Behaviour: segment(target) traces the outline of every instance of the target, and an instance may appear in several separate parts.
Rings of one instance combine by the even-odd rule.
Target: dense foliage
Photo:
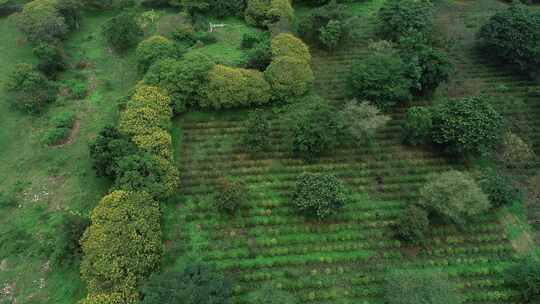
[[[115,191],[103,198],[92,212],[91,220],[92,224],[85,233],[81,241],[84,255],[81,264],[81,276],[87,284],[89,294],[116,292],[136,289],[143,279],[158,267],[162,251],[160,221],[160,212],[158,204],[147,193],[137,192]]]
[[[43,75],[32,66],[28,64],[18,64],[8,77],[5,87],[8,94],[7,97],[9,103],[17,109],[31,113],[40,113],[46,105],[56,99],[56,86],[52,83]]]
[[[320,219],[325,219],[338,212],[344,205],[346,201],[345,192],[345,188],[341,181],[333,175],[305,173],[298,177],[292,199],[295,207],[303,214],[309,217]]]
[[[389,40],[397,42],[401,38],[411,33],[424,33],[430,31],[432,24],[432,20],[431,16],[433,7],[431,0],[389,0],[384,3],[378,14],[379,33],[383,39]]]
[[[511,206],[512,204],[521,200],[521,193],[515,188],[512,185],[508,179],[494,170],[486,170],[482,175],[479,184],[484,192],[486,193],[492,206],[494,207]]]
[[[245,134],[243,140],[247,148],[251,151],[255,152],[259,152],[264,151],[270,147],[269,136],[271,129],[271,124],[269,115],[266,115],[263,110],[258,109],[250,112],[245,124],[246,133]]]
[[[280,21],[285,21],[287,22],[292,20],[294,16],[294,10],[292,7],[290,0],[247,0],[247,5],[245,11],[245,21],[250,24],[261,27],[267,27]]]
[[[153,36],[139,43],[136,51],[136,55],[139,68],[142,72],[146,72],[147,69],[153,64],[159,60],[167,58],[174,57],[176,50],[174,43],[166,38],[161,36]]]
[[[399,216],[397,225],[396,226],[396,232],[397,236],[407,242],[413,243],[414,244],[421,243],[425,240],[429,225],[428,213],[423,209],[417,206],[413,205],[409,205]]]
[[[403,127],[403,133],[404,141],[409,144],[414,145],[418,145],[427,143],[430,139],[433,125],[431,109],[428,107],[412,107],[408,109]]]
[[[175,304],[179,303],[186,304],[227,304],[231,303],[232,293],[232,283],[213,267],[201,264],[189,264],[180,272],[175,272],[171,271],[151,276],[148,282],[143,287],[141,292],[144,297],[141,304]]]
[[[432,117],[433,129],[433,141],[454,153],[476,155],[491,151],[502,141],[504,122],[502,116],[492,107],[487,99],[483,97],[470,97],[457,100],[447,100],[442,102],[435,106]]]
[[[115,172],[118,170],[117,165],[118,160],[128,155],[134,154],[136,150],[135,146],[131,142],[128,137],[119,132],[117,128],[109,125],[104,127],[93,141],[89,145],[90,156],[93,162],[93,167],[98,176],[103,176],[114,177]]]
[[[60,45],[54,44],[42,43],[33,48],[33,53],[38,59],[38,63],[37,67],[41,72],[50,77],[55,77],[57,73],[65,70],[67,65],[64,58],[65,56],[63,51]]]
[[[23,10],[16,18],[17,26],[27,37],[31,42],[36,43],[42,42],[49,43],[53,43],[57,41],[65,39],[69,31],[69,27],[64,16],[63,16],[58,8],[59,4],[59,0],[35,0],[25,4]]]
[[[527,72],[536,77],[540,76],[540,12],[521,5],[513,5],[507,9],[499,12],[492,16],[486,24],[482,26],[478,35],[485,50],[490,53],[496,56],[518,65],[522,70]]]
[[[284,56],[286,57],[281,57],[275,58],[265,71],[265,76],[271,86],[273,95],[276,100],[289,100],[304,95],[310,88],[314,79],[314,75],[309,63],[300,58]]]
[[[309,63],[311,62],[311,55],[308,47],[303,41],[291,34],[287,33],[283,33],[274,37],[271,41],[271,49],[273,58],[277,58],[285,56],[299,59]]]
[[[241,209],[246,206],[247,199],[246,190],[245,186],[240,182],[236,180],[229,178],[224,178],[219,181],[216,194],[214,198],[214,204],[217,209],[222,212],[230,214],[233,214]]]
[[[445,221],[463,226],[469,220],[470,220],[476,215],[483,213],[491,207],[488,196],[482,190],[475,180],[467,174],[456,171],[448,171],[432,177],[420,190],[420,205],[429,211],[435,214]]]
[[[505,283],[518,290],[520,299],[525,303],[529,303],[531,304],[540,302],[540,260],[535,256],[530,256],[523,259],[516,264],[507,269],[505,273]]]
[[[118,52],[124,52],[138,44],[140,38],[143,34],[142,30],[137,22],[133,13],[128,12],[124,12],[106,21],[102,28],[103,34],[108,44]]]
[[[390,270],[386,277],[384,292],[384,297],[387,304],[417,304],[421,303],[438,304],[458,304],[463,303],[463,299],[458,290],[458,286],[449,280],[448,276],[439,272],[430,272],[426,270],[421,271],[401,270]]]
[[[346,104],[344,109],[340,113],[341,119],[346,128],[346,130],[356,142],[361,144],[364,143],[369,142],[374,138],[377,131],[378,130],[386,125],[391,120],[390,116],[381,114],[379,109],[375,106],[365,101],[360,103],[355,100],[352,100]]]

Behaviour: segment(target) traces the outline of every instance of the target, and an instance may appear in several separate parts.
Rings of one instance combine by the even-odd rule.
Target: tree
[[[519,292],[520,301],[531,304],[540,302],[540,262],[537,256],[530,256],[520,260],[518,263],[513,265],[506,270],[504,274],[505,283]]]
[[[102,28],[103,34],[106,40],[112,48],[121,53],[126,51],[137,44],[143,33],[133,14],[128,12],[124,12],[106,21]]]
[[[456,171],[449,171],[436,176],[432,176],[429,180],[420,190],[420,199],[419,203],[422,207],[438,216],[445,221],[459,225],[463,225],[477,215],[488,210],[491,207],[488,196],[484,193],[478,184],[467,174]]]
[[[447,275],[437,271],[419,270],[390,270],[385,279],[384,292],[384,297],[387,304],[416,304],[420,303],[439,304],[460,304],[464,302],[463,298],[459,293],[457,285],[449,280]]]
[[[30,113],[38,113],[42,111],[46,104],[55,100],[56,96],[56,86],[47,80],[45,76],[38,72],[31,64],[18,64],[10,75],[9,75],[5,85],[6,90],[8,94],[7,98],[15,108]]]
[[[403,127],[403,136],[405,142],[411,145],[417,145],[424,144],[430,141],[431,134],[433,125],[432,118],[432,113],[430,107],[412,107],[408,109],[405,120],[405,123]]]
[[[180,60],[169,59],[161,60],[151,66],[144,78],[144,82],[149,85],[158,86],[166,90],[172,101],[176,113],[180,113],[184,112],[189,104],[198,104],[207,97],[203,89],[208,82],[208,74],[215,64],[205,55],[198,52],[189,52]]]
[[[501,175],[493,169],[494,170],[486,170],[481,176],[479,183],[482,189],[487,195],[492,206],[495,207],[510,206],[516,202],[521,201],[522,197],[520,191],[512,186],[510,182],[505,176]]]
[[[247,199],[245,186],[240,182],[236,180],[229,178],[224,178],[219,181],[217,188],[217,192],[214,198],[214,205],[219,211],[224,212],[229,214],[233,214],[245,206]]]
[[[540,13],[525,6],[521,5],[513,5],[507,9],[499,12],[492,16],[487,23],[482,26],[478,34],[478,38],[486,51],[494,55],[517,65],[524,71],[528,72],[531,76],[536,77],[540,76]]]
[[[352,100],[347,103],[344,109],[340,112],[341,118],[347,128],[348,133],[358,142],[368,142],[372,140],[378,129],[383,127],[391,120],[390,116],[384,115],[381,114],[378,108],[365,101],[359,103],[355,100]]]
[[[299,302],[297,298],[291,294],[283,290],[277,289],[270,285],[264,285],[263,287],[256,290],[248,294],[246,303],[251,304],[298,304]]]
[[[433,5],[431,1],[427,0],[389,0],[391,1],[386,1],[379,11],[377,16],[380,36],[384,39],[396,42],[401,38],[410,34],[411,33],[428,33],[432,27],[432,21]]]
[[[66,38],[69,28],[64,17],[58,9],[59,0],[36,0],[25,4],[21,13],[15,17],[17,26],[27,37],[31,42],[36,43],[44,42],[45,43],[53,43]]]
[[[311,63],[311,55],[308,47],[303,41],[289,33],[282,33],[274,37],[271,41],[272,57],[275,59],[284,56],[296,58],[304,61],[309,64]]]
[[[263,110],[257,109],[249,113],[248,118],[245,124],[245,128],[244,143],[249,150],[254,152],[258,152],[266,150],[270,145],[269,139],[268,137],[271,131],[271,126],[270,119]]]
[[[162,252],[159,204],[144,192],[115,191],[103,198],[92,212],[90,226],[84,234],[81,243],[84,256],[81,263],[81,276],[86,283],[90,294],[117,292],[135,289],[143,280],[158,267]]]
[[[274,23],[276,23],[282,20],[290,21],[294,16],[294,11],[289,0],[247,0],[246,3],[245,18],[246,22],[252,25],[260,27],[266,27]]]
[[[306,62],[302,59],[294,57],[283,56],[281,57],[275,58],[265,71],[265,76],[267,80],[272,88],[274,98],[278,100],[289,100],[304,95],[309,90],[314,79],[314,75],[309,63]]]
[[[225,276],[217,271],[214,267],[201,264],[189,264],[180,272],[168,272],[152,275],[141,291],[144,296],[141,304],[175,304],[179,303],[186,304],[230,304],[232,299],[232,284]]]
[[[289,113],[283,117],[283,123],[286,127],[286,134],[285,138],[291,142],[286,143],[290,145],[292,152],[299,155],[309,161],[337,147],[343,137],[342,123],[336,113],[336,111],[327,101],[317,97],[306,97],[297,105],[293,106]]]
[[[246,0],[210,0],[210,12],[219,17],[238,16],[244,13],[246,4]]]
[[[433,141],[437,144],[441,145],[446,148],[451,152],[461,154],[470,154],[475,155],[490,152],[502,141],[504,122],[502,117],[491,105],[485,97],[470,97],[457,100],[446,100],[435,106],[433,112]]]
[[[333,175],[321,174],[304,173],[297,178],[295,190],[292,197],[293,203],[297,210],[306,216],[316,218],[321,220],[327,218],[336,213],[344,206],[346,201],[345,188],[341,181]]]
[[[337,47],[342,39],[342,25],[340,21],[334,20],[330,20],[327,25],[320,28],[320,40],[323,45],[328,49],[332,51]]]
[[[164,37],[156,35],[149,38],[141,42],[138,46],[136,51],[136,55],[138,63],[139,68],[142,72],[146,72],[149,67],[153,64],[159,60],[167,58],[171,58],[175,56],[176,49],[173,42]]]
[[[117,170],[117,164],[118,160],[124,157],[135,153],[136,149],[132,142],[128,138],[118,131],[117,127],[111,126],[105,126],[99,133],[95,140],[90,143],[89,148],[90,155],[93,162],[93,168],[95,169],[98,176],[103,176],[114,177],[115,173]]]
[[[88,294],[86,298],[81,301],[80,304],[135,304],[139,303],[139,296],[137,292],[131,291],[119,291],[121,292],[104,293]]]
[[[525,142],[522,138],[511,132],[506,132],[503,138],[499,156],[501,161],[503,162],[506,167],[513,168],[525,167],[533,163],[536,159],[536,155],[533,149],[529,143]]]
[[[428,213],[424,210],[414,205],[409,205],[400,215],[396,227],[396,232],[397,236],[407,242],[415,244],[421,243],[425,241],[425,234],[427,233],[429,225]]]
[[[372,46],[374,52],[360,59],[353,62],[349,79],[350,86],[353,96],[361,100],[367,100],[375,103],[381,109],[385,110],[399,102],[409,101],[412,97],[410,91],[413,85],[413,81],[408,77],[409,71],[408,67],[402,60],[395,50],[388,48],[380,50],[374,49],[378,46]]]
[[[34,55],[38,58],[39,62],[37,67],[41,72],[50,77],[54,77],[59,72],[65,70],[66,66],[64,57],[64,53],[61,47],[62,46],[45,43],[42,43],[33,48]]]

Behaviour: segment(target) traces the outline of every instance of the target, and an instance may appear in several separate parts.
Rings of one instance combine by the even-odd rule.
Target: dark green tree
[[[303,214],[309,217],[320,219],[325,219],[338,212],[346,203],[345,188],[343,184],[339,179],[332,175],[305,173],[298,177],[292,198],[294,206]]]
[[[137,22],[133,13],[128,12],[124,12],[106,21],[102,28],[103,34],[108,44],[118,52],[122,53],[135,46],[143,34],[142,30]]]

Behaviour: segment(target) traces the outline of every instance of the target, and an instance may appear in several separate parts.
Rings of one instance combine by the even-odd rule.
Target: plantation
[[[351,303],[370,304],[526,304],[539,302],[540,291],[540,174],[537,155],[540,151],[540,83],[537,76],[540,45],[540,9],[536,3],[511,4],[494,0],[473,1],[353,0],[148,0],[134,1],[112,0],[0,0],[0,111],[0,303],[161,304]]]

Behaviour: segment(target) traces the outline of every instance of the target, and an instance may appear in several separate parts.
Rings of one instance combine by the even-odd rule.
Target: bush
[[[136,45],[143,34],[143,32],[132,13],[124,12],[106,21],[102,28],[103,34],[107,43],[117,51],[120,52],[124,52]]]
[[[521,201],[522,197],[520,191],[512,186],[509,180],[503,176],[499,174],[494,170],[488,170],[482,174],[479,184],[484,192],[486,193],[492,206],[497,207],[510,206],[517,201]]]
[[[210,0],[209,2],[210,8],[210,12],[215,15],[219,17],[236,16],[240,15],[244,12],[246,4],[246,0]]]
[[[203,89],[208,82],[208,74],[215,64],[209,58],[202,54],[197,52],[192,52],[185,55],[182,60],[167,59],[159,61],[155,64],[151,66],[144,78],[144,82],[149,85],[154,85],[165,89],[171,98],[176,113],[181,113],[186,110],[188,104],[199,104],[206,96]]]
[[[504,137],[502,143],[502,147],[500,155],[500,159],[504,164],[506,166],[510,168],[515,168],[524,167],[530,164],[536,160],[536,155],[534,151],[531,146],[518,136],[511,132],[507,132]]]
[[[170,133],[164,130],[158,130],[153,133],[133,136],[132,140],[140,151],[161,157],[170,161],[173,161],[172,140]]]
[[[309,63],[306,62],[302,59],[284,56],[282,57],[275,58],[265,71],[265,76],[272,88],[272,91],[275,99],[286,101],[304,95],[310,88],[314,79],[314,75]]]
[[[430,107],[410,107],[407,112],[403,129],[403,133],[404,141],[408,144],[413,145],[417,145],[424,144],[430,141],[431,134],[433,125],[432,118],[432,113]]]
[[[57,7],[58,7],[58,0],[34,0],[24,5],[23,11],[18,15],[16,17],[16,23],[18,28],[27,36],[28,40],[34,43],[55,43],[59,40],[65,39],[69,30],[66,20],[61,14]]]
[[[384,110],[399,102],[409,101],[412,97],[410,91],[413,83],[408,76],[409,71],[407,66],[395,51],[388,49],[386,50],[376,51],[359,60],[353,62],[349,78],[350,86],[353,96],[361,100],[368,100],[375,103],[378,107]]]
[[[243,34],[241,44],[241,48],[244,49],[250,49],[261,43],[268,41],[270,41],[269,36],[267,32],[248,32]]]
[[[271,64],[272,60],[272,56],[270,42],[269,40],[257,44],[255,47],[247,51],[246,58],[247,56],[246,64],[246,68],[255,69],[263,71]]]
[[[264,151],[269,148],[270,144],[268,137],[271,131],[271,126],[270,119],[263,110],[255,110],[251,111],[245,124],[246,132],[244,136],[244,143],[247,148],[251,151],[256,152]]]
[[[425,240],[429,225],[428,213],[424,210],[414,205],[409,205],[399,216],[396,228],[396,232],[397,236],[403,240],[414,244],[423,243]]]
[[[334,50],[339,44],[342,39],[343,26],[341,22],[336,20],[330,20],[327,25],[320,28],[320,36],[319,38],[321,42],[326,48],[330,50]]]
[[[419,271],[411,270],[390,270],[386,277],[384,288],[384,297],[387,304],[416,304],[424,302],[431,304],[460,304],[464,302],[463,297],[459,294],[459,290],[457,285],[449,280],[447,276],[441,272],[424,270]]]
[[[327,101],[316,97],[307,97],[287,115],[283,117],[284,121],[283,124],[286,128],[285,139],[291,141],[287,143],[291,148],[293,153],[297,154],[309,161],[337,147],[340,143],[343,136],[342,124],[338,117],[334,108],[329,105]]]
[[[89,148],[90,156],[92,160],[94,169],[95,169],[98,176],[103,176],[114,177],[117,170],[117,162],[124,157],[135,153],[136,149],[129,139],[117,130],[116,127],[110,126],[105,126],[99,133],[95,140],[90,143]]]
[[[276,35],[271,41],[272,57],[275,59],[284,56],[290,57],[302,60],[309,64],[311,63],[311,55],[307,46],[299,39],[291,34],[287,33]]]
[[[245,18],[246,22],[252,25],[260,27],[265,27],[283,20],[286,21],[291,21],[294,16],[294,10],[291,4],[290,0],[247,0],[247,4],[245,12]]]
[[[538,77],[540,72],[540,13],[527,7],[520,5],[513,5],[507,9],[499,12],[492,16],[486,24],[481,27],[478,36],[485,50],[494,55],[508,61],[518,65],[524,71],[528,72],[534,77]]]
[[[73,214],[64,214],[55,234],[54,251],[50,258],[53,263],[58,266],[64,265],[72,265],[78,262],[82,254],[82,250],[79,242],[84,232],[90,223],[89,219]]]
[[[54,77],[58,72],[65,70],[66,64],[64,58],[63,50],[59,46],[45,43],[42,43],[37,46],[33,48],[33,54],[38,58],[39,62],[37,67],[41,72],[50,77]]]
[[[136,51],[136,55],[139,68],[141,71],[146,72],[149,67],[153,64],[159,60],[175,56],[175,47],[173,42],[164,37],[155,35],[141,42],[138,46]]]
[[[432,27],[432,22],[433,4],[428,0],[389,0],[391,1],[386,1],[379,11],[377,15],[379,27],[378,31],[382,39],[389,40],[396,42],[401,38],[410,34],[411,33],[428,33]]]
[[[142,304],[175,304],[179,303],[186,304],[230,304],[232,300],[232,284],[225,276],[217,271],[214,267],[200,264],[189,264],[180,272],[168,272],[153,275],[144,286],[142,290],[143,297]]]
[[[103,198],[92,212],[91,219],[91,225],[84,234],[81,243],[84,255],[81,264],[81,277],[87,284],[89,294],[115,292],[134,289],[142,282],[144,278],[158,268],[162,252],[160,220],[161,216],[159,206],[147,193],[139,192],[115,191]]]
[[[6,82],[6,90],[8,94],[7,99],[16,108],[31,113],[37,113],[42,111],[46,104],[55,100],[56,96],[56,87],[43,76],[42,74],[29,64],[18,64],[8,78]]]
[[[307,216],[321,219],[325,219],[338,212],[344,205],[346,200],[345,193],[345,187],[339,179],[332,175],[320,174],[304,173],[297,178],[295,190],[292,197],[293,202],[298,211]]]
[[[76,118],[75,114],[71,112],[63,112],[53,117],[50,121],[51,127],[43,136],[42,139],[42,143],[46,145],[53,145],[58,144],[68,137],[75,122]]]
[[[291,294],[283,290],[278,289],[273,287],[269,285],[266,285],[261,288],[248,294],[246,303],[251,304],[298,304],[299,302],[297,298]]]
[[[219,211],[224,212],[230,214],[234,214],[239,210],[246,206],[247,199],[245,186],[240,182],[229,178],[225,178],[219,181],[217,192],[214,198],[214,205]]]
[[[390,116],[384,115],[381,114],[379,109],[365,101],[360,103],[358,103],[355,99],[346,104],[345,108],[340,112],[341,118],[349,133],[356,141],[361,143],[370,142],[374,137],[378,129],[383,127],[391,120]]]
[[[121,292],[105,293],[92,294],[86,295],[88,296],[79,303],[81,304],[135,304],[139,303],[139,296],[136,292],[130,291],[125,291]]]
[[[504,276],[505,283],[510,286],[515,290],[519,292],[519,299],[525,303],[539,303],[540,299],[540,262],[536,256],[530,256],[523,259],[510,267],[505,271]]]
[[[433,112],[433,141],[437,144],[441,145],[446,148],[451,152],[461,154],[471,154],[476,155],[492,151],[502,141],[503,128],[504,124],[502,116],[489,104],[489,101],[481,97],[471,97],[458,100],[447,100],[435,106]]]
[[[68,80],[64,82],[65,88],[69,94],[70,97],[74,99],[79,100],[84,99],[87,95],[87,88],[86,83],[83,82],[79,80]]]
[[[456,171],[449,171],[429,178],[430,181],[423,186],[420,190],[420,205],[429,211],[434,213],[446,221],[454,224],[463,225],[475,216],[486,211],[491,207],[488,196],[482,190],[478,184],[467,174]]]
[[[249,70],[237,68],[233,68],[221,65],[217,65],[209,72],[208,81],[208,86],[206,90],[207,95],[205,100],[201,101],[200,107],[210,107],[215,109],[239,107],[257,105],[263,105],[269,102],[271,95],[270,86],[264,78],[262,72],[255,70]]]

